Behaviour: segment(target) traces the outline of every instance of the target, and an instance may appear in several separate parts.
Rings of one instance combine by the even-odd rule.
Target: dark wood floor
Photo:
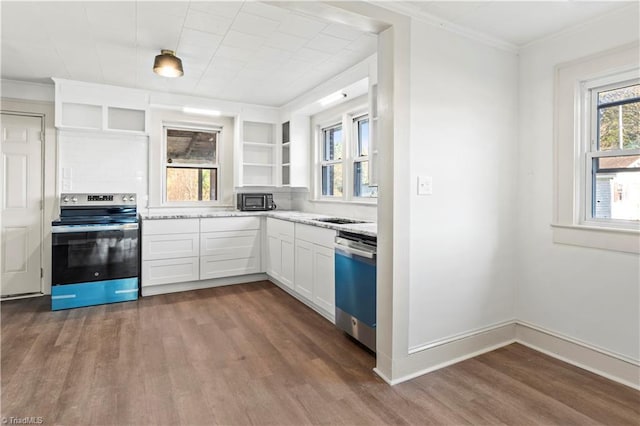
[[[45,424],[140,424],[144,425],[265,424],[479,424],[638,425],[640,421],[640,393],[516,344],[391,387],[373,373],[375,359],[315,313],[267,281],[255,283],[143,298],[139,301],[56,312],[49,311],[48,298],[2,302],[1,331],[1,416],[42,417]]]

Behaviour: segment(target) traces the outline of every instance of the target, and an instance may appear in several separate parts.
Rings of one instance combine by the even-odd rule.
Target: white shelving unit
[[[261,122],[249,121],[243,121],[242,126],[242,186],[268,186],[275,185],[275,179],[277,160],[276,155],[275,132],[275,128],[274,124]]]

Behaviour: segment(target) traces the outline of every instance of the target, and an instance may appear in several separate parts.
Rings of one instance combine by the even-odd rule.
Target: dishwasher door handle
[[[335,249],[346,253],[355,255],[363,257],[369,259],[373,259],[376,253],[375,252],[363,250],[347,246],[340,244],[335,244]]]

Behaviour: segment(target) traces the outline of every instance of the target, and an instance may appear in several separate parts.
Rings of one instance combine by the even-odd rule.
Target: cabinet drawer
[[[293,237],[294,235],[295,224],[292,222],[276,219],[271,218],[267,218],[267,235],[276,235],[274,236],[283,235]]]
[[[220,256],[202,256],[200,259],[200,279],[218,278],[255,273],[260,273],[260,258],[256,256],[252,257],[228,259],[221,259]]]
[[[164,220],[144,220],[142,226],[142,235],[174,234],[195,233],[199,233],[199,219],[168,219]]]
[[[295,226],[295,238],[333,249],[336,234],[335,230],[328,229],[319,227],[296,223]]]
[[[194,257],[190,258],[170,259],[142,261],[142,279],[141,286],[143,287],[181,282],[194,281],[199,279],[199,257]]]
[[[192,234],[147,235],[142,237],[142,260],[153,260],[199,256],[199,233]]]
[[[259,231],[255,230],[251,231],[218,232],[201,234],[200,247],[200,256],[216,256],[220,260],[224,259],[243,258],[259,256],[261,248]]]
[[[207,232],[230,231],[245,230],[260,230],[260,222],[261,218],[253,216],[251,217],[232,217],[210,218],[205,218],[201,219],[200,228],[200,232],[204,233]]]

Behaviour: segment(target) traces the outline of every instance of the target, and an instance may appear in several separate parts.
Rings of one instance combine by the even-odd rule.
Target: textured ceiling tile
[[[183,1],[137,1],[136,4],[138,14],[157,15],[159,16],[166,15],[172,16],[180,18],[184,18],[189,7],[189,2]]]
[[[189,2],[189,8],[191,9],[198,10],[215,15],[223,17],[231,18],[235,18],[237,14],[242,6],[243,2],[239,1],[217,1],[199,2]]]
[[[173,16],[165,14],[160,14],[152,15],[145,12],[138,14],[137,21],[137,45],[155,49],[159,52],[160,49],[165,49],[176,50],[182,30],[181,20],[177,19]]]
[[[281,62],[285,61],[292,56],[292,52],[267,46],[262,46],[259,51],[255,52],[255,58],[260,60]]]
[[[303,47],[309,40],[307,39],[291,35],[276,31],[265,42],[266,46],[294,52]]]
[[[243,49],[221,45],[216,52],[215,57],[233,59],[243,61],[245,62],[251,59],[255,54],[254,50]]]
[[[256,50],[260,48],[264,42],[264,39],[260,37],[231,30],[227,34],[224,38],[222,43],[224,46],[243,49],[250,50]]]
[[[242,6],[242,11],[248,13],[270,19],[279,22],[283,20],[289,13],[286,9],[256,1],[245,1]]]
[[[224,36],[231,26],[233,19],[227,17],[217,16],[193,9],[189,9],[184,26],[187,28],[195,29],[201,31],[212,33]]]
[[[258,16],[242,12],[240,12],[234,21],[232,28],[234,30],[243,33],[261,37],[266,37],[275,31],[279,24],[279,22]]]
[[[84,2],[88,20],[91,26],[94,39],[97,43],[118,43],[124,45],[134,45],[136,41],[136,10],[135,3],[131,2]]]
[[[304,38],[311,38],[317,35],[321,31],[329,25],[327,23],[302,16],[294,14],[288,14],[280,25],[278,29],[280,32]]]
[[[345,47],[351,43],[346,40],[335,37],[329,36],[324,34],[320,34],[308,43],[307,43],[306,47],[328,53],[333,53]]]
[[[333,23],[326,27],[321,33],[329,35],[336,37],[352,41],[357,39],[362,36],[363,32],[357,29],[343,24]]]

